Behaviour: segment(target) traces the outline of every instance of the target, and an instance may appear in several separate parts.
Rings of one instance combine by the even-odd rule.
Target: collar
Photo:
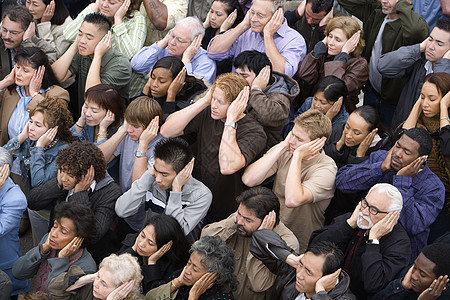
[[[426,71],[426,75],[427,75],[431,73],[433,73],[433,63],[427,60],[424,66],[424,67]]]
[[[276,32],[279,36],[284,38],[286,35],[289,28],[287,24],[286,18],[285,17],[281,26],[277,31],[278,32]]]
[[[95,180],[94,179],[90,186],[88,190],[88,192],[93,192],[95,190],[96,184],[97,184]],[[68,193],[66,199],[67,202],[68,200],[68,198],[74,194],[74,189],[71,189]]]

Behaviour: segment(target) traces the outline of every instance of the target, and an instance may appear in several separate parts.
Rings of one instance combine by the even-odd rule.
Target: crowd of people
[[[16,0],[2,1],[0,57],[0,300],[55,299],[183,299],[187,300],[240,299],[349,299],[450,299],[450,47],[450,1],[444,0],[165,0]],[[33,248],[22,254],[19,240],[31,226]]]

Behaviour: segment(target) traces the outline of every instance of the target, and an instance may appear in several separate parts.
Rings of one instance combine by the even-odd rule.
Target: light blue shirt
[[[444,18],[447,19],[449,18],[444,17],[440,2],[440,0],[412,0],[412,4],[414,5],[414,11],[426,20],[430,28],[430,32],[435,27],[437,20]]]

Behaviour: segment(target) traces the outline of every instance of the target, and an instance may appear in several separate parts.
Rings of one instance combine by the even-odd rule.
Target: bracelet
[[[39,94],[38,92],[34,92],[31,96],[31,98],[35,97],[38,93]]]
[[[450,117],[444,117],[440,118],[440,120],[446,120],[450,122]]]
[[[171,282],[171,284],[175,290],[178,290],[178,288],[175,284],[173,279]]]
[[[97,137],[102,138],[106,138],[109,136],[106,134],[102,134],[98,133],[97,136]]]
[[[77,123],[75,123],[76,126],[82,129],[85,127],[83,126],[81,126]]]

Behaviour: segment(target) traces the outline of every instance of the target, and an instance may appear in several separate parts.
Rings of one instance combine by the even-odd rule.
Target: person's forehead
[[[255,74],[254,72],[249,70],[247,66],[247,65],[244,66],[236,68],[236,72],[239,74],[246,74],[250,75],[251,74]]]
[[[242,216],[247,218],[258,219],[255,212],[252,210],[246,207],[244,204],[240,203],[238,209],[239,214]]]
[[[305,254],[300,260],[304,267],[313,272],[315,276],[322,274],[323,265],[325,262],[325,257],[322,255],[315,255],[314,253],[310,252],[306,252]]]
[[[450,32],[448,32],[437,27],[435,27],[430,34],[431,37],[435,40],[437,40],[445,43],[446,42],[450,42]]]
[[[434,277],[435,276],[434,269],[436,265],[435,263],[430,260],[422,253],[421,252],[414,262],[416,268],[430,276]]]
[[[273,3],[272,1],[264,0],[254,0],[253,4],[251,8],[252,9],[256,12],[259,13],[266,15],[271,14],[272,12]]]
[[[405,134],[403,134],[398,141],[398,142],[402,148],[404,148],[413,152],[418,152],[419,147],[420,147],[419,143],[411,138]]]
[[[390,198],[383,192],[378,191],[380,190],[372,190],[365,198],[369,205],[377,208],[382,211],[386,211],[390,204]]]
[[[305,9],[309,17],[317,18],[322,19],[326,14],[326,12],[324,11],[322,11],[314,13],[312,10],[312,3],[310,2],[311,3],[307,3]]]
[[[2,23],[2,27],[4,27],[6,29],[13,30],[17,29],[21,30],[22,26],[22,24],[21,22],[17,22],[10,20],[8,16],[5,16],[5,17]]]
[[[182,25],[177,25],[173,28],[172,32],[179,38],[186,40],[189,40],[191,36],[192,30],[192,29],[187,26],[184,26],[187,24],[180,24]]]
[[[84,21],[81,25],[80,28],[80,30],[82,33],[92,35],[96,37],[100,37],[104,35],[103,34],[99,29],[99,28],[100,27],[95,24],[87,22]]]

